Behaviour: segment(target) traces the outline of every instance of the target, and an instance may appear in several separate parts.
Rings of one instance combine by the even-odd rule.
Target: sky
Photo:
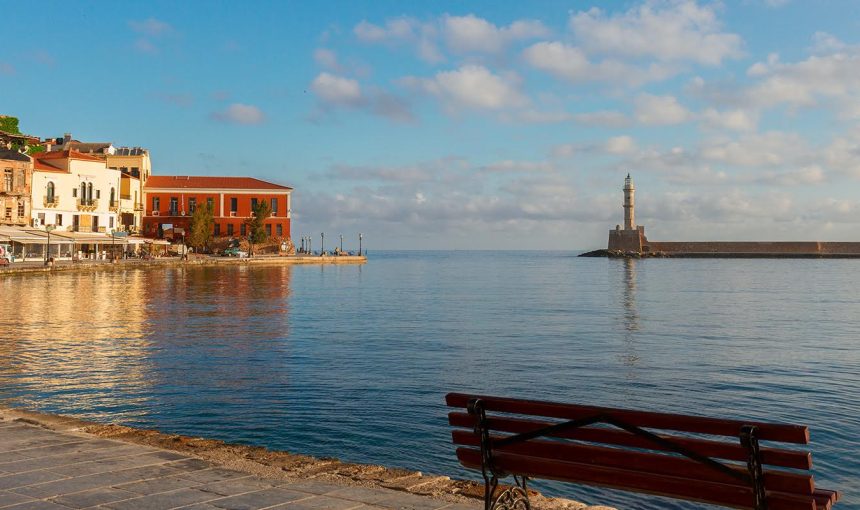
[[[34,9],[7,9],[0,63],[0,113],[18,116],[22,132],[47,138],[70,132],[78,140],[149,148],[155,173],[165,175],[247,175],[294,187],[292,237],[345,235],[345,247],[353,247],[360,231],[369,249],[592,249],[606,246],[607,230],[622,222],[622,183],[629,171],[636,182],[636,218],[651,240],[860,240],[860,2],[853,0],[622,1],[434,1],[62,2],[48,0]]]

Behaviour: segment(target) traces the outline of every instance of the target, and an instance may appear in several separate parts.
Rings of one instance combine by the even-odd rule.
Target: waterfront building
[[[246,224],[257,204],[264,200],[271,208],[271,216],[265,219],[264,226],[267,236],[285,240],[290,238],[292,188],[248,177],[163,176],[149,176],[144,189],[144,235],[148,237],[162,237],[164,232],[179,228],[189,231],[192,214],[198,206],[207,204],[213,209],[215,237],[243,237],[247,235]]]
[[[35,154],[33,158],[32,203],[32,226],[43,230],[47,228],[71,232],[110,233],[119,230],[118,211],[120,180],[120,171],[108,169],[104,159],[70,149]]]
[[[152,172],[152,168],[149,150],[139,147],[115,147],[109,142],[81,142],[72,138],[70,133],[65,133],[63,138],[49,139],[44,142],[48,151],[73,150],[105,160],[107,168],[120,171],[119,197],[116,211],[119,216],[120,229],[132,233],[139,233],[142,225],[143,211],[143,187]]]
[[[30,223],[31,211],[31,190],[33,167],[32,158],[15,150],[0,150],[0,188],[0,225],[17,226],[24,227]]]

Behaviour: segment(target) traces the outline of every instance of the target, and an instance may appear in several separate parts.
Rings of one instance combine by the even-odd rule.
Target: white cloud
[[[579,83],[601,81],[609,82],[616,86],[620,85],[635,86],[651,81],[662,80],[674,74],[675,69],[669,66],[653,63],[645,67],[631,65],[615,59],[607,59],[597,62],[592,62],[581,48],[558,42],[539,42],[525,49],[523,53],[524,60],[533,67],[551,74],[559,78],[572,83]]]
[[[437,47],[438,29],[434,23],[422,23],[412,18],[402,17],[387,20],[384,25],[376,25],[365,20],[356,25],[352,31],[359,41],[368,44],[384,44],[395,47],[405,44],[413,46],[419,58],[430,63],[436,63],[444,61],[444,57]]]
[[[804,139],[797,134],[773,131],[765,133],[753,133],[738,139],[724,142],[711,142],[704,145],[701,152],[703,158],[736,166],[756,168],[780,166],[785,165],[794,165],[804,162],[809,153],[809,149]]]
[[[449,112],[454,113],[463,108],[486,110],[499,110],[510,109],[524,106],[528,104],[528,100],[511,81],[516,81],[517,77],[513,75],[504,78],[491,72],[486,67],[475,65],[465,65],[456,70],[439,72],[432,78],[422,78],[408,77],[401,80],[402,84],[419,90],[436,97],[440,100]]]
[[[758,114],[744,109],[739,109],[719,111],[713,108],[708,108],[701,115],[702,120],[709,126],[717,128],[739,131],[753,131],[757,128]]]
[[[315,62],[321,67],[336,72],[341,70],[341,67],[338,61],[337,54],[331,50],[323,48],[317,48],[313,54]]]
[[[316,77],[311,84],[311,89],[317,97],[325,103],[329,104],[346,105],[354,105],[360,103],[363,99],[360,85],[357,80],[338,76],[326,72],[322,72]]]
[[[623,113],[616,111],[594,111],[575,115],[575,119],[582,124],[605,127],[626,127],[630,125],[630,119]]]
[[[224,122],[247,125],[259,124],[265,121],[265,115],[257,106],[238,103],[233,103],[223,110],[212,114],[211,118]]]
[[[674,96],[658,96],[647,94],[641,94],[636,98],[635,105],[635,116],[637,121],[646,125],[670,125],[683,123],[690,118],[690,114],[677,100]]]
[[[133,20],[128,22],[129,25],[134,31],[150,37],[158,37],[172,33],[174,30],[172,26],[166,22],[151,17],[144,20]]]
[[[620,14],[608,15],[596,8],[572,14],[569,23],[570,27],[578,41],[590,52],[629,57],[649,57],[662,61],[686,61],[709,65],[720,65],[724,59],[741,57],[742,39],[736,34],[723,32],[713,4],[701,6],[693,1],[661,1],[653,0]]]
[[[457,53],[499,53],[509,44],[515,41],[540,37],[548,35],[549,31],[540,21],[532,20],[518,20],[505,27],[500,27],[482,18],[471,14],[464,16],[445,16],[442,20],[442,34],[448,48]]]
[[[610,137],[605,144],[605,151],[611,154],[628,154],[633,152],[636,148],[636,143],[630,136],[622,135],[623,136]]]

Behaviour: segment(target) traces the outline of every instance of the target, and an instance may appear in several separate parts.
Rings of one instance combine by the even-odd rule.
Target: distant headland
[[[779,241],[649,241],[645,234],[645,226],[635,224],[635,186],[629,173],[624,182],[622,190],[624,194],[624,226],[618,225],[614,230],[610,230],[607,249],[591,251],[580,255],[587,257],[630,257],[634,258],[651,257],[724,258],[860,258],[860,242]]]

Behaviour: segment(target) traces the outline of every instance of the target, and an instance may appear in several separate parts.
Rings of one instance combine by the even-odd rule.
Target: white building
[[[32,226],[44,230],[48,225],[57,231],[111,233],[119,229],[119,194],[121,178],[120,171],[108,168],[104,159],[82,153],[75,150],[66,150],[35,154],[32,185]]]

